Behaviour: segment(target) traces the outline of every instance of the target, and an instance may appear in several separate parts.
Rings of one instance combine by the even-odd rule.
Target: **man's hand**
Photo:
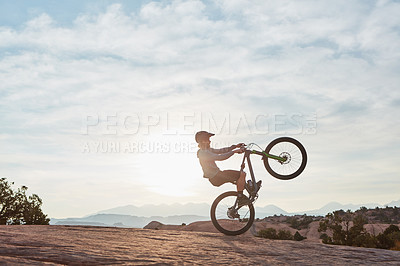
[[[236,144],[235,147],[236,148],[241,148],[245,146],[247,146],[243,143],[238,143],[240,144]]]
[[[240,154],[244,152],[245,150],[245,146],[247,146],[243,143],[239,143],[239,144],[234,145],[234,148],[237,150],[233,150],[234,153],[236,153]],[[238,149],[236,149],[237,147]]]

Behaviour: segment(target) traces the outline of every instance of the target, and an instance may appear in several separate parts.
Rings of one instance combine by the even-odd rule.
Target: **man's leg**
[[[239,178],[236,183],[237,185],[238,199],[237,204],[238,202],[238,208],[240,208],[251,203],[249,199],[244,195],[243,196],[243,192],[245,185],[245,180],[246,174],[243,170],[242,172],[241,170]]]
[[[245,181],[246,173],[243,171],[241,171],[240,174],[240,176],[236,183],[237,187],[237,191],[239,192],[243,192],[245,185]]]

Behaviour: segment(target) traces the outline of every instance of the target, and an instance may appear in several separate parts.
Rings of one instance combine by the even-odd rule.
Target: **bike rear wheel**
[[[264,165],[266,169],[270,174],[276,178],[284,180],[292,179],[296,177],[302,173],[307,163],[307,154],[305,149],[302,144],[298,141],[292,138],[288,137],[282,137],[272,141],[266,148],[265,151],[267,153],[286,158],[286,161],[282,162],[272,158],[264,157]]]
[[[235,203],[237,198],[238,193],[234,191],[229,191],[231,192],[226,192],[217,197],[214,201],[211,208],[211,219],[213,224],[217,230],[227,235],[237,235],[241,234],[245,232],[250,228],[254,221],[255,215],[255,211],[253,205],[250,203],[239,208],[235,207]]]

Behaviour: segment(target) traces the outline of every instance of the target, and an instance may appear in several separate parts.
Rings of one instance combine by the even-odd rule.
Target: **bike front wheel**
[[[226,192],[217,197],[214,201],[211,208],[211,219],[213,224],[217,230],[227,235],[238,235],[246,232],[252,225],[254,221],[255,215],[255,211],[252,202],[239,208],[238,209],[236,201],[238,193],[234,191],[229,191],[231,192]]]
[[[292,138],[286,137],[282,137],[272,141],[266,148],[265,151],[266,153],[278,156],[287,159],[284,161],[280,161],[268,157],[264,157],[264,165],[266,169],[270,174],[276,178],[284,180],[292,179],[296,177],[302,173],[307,163],[307,154],[305,149],[302,144],[298,141]]]

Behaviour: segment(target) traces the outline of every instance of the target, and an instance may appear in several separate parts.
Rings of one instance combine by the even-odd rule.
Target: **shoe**
[[[245,184],[245,189],[249,192],[247,193],[251,194],[254,188],[253,186],[253,182],[250,180],[248,180]]]
[[[243,206],[251,204],[251,201],[244,195],[239,196],[237,197],[238,207],[239,208],[243,207]]]
[[[262,181],[261,180],[256,183],[257,185],[257,191],[256,189],[255,194],[258,192],[261,187]]]
[[[231,219],[241,218],[240,217],[240,216],[237,212],[237,210],[233,207],[229,207],[231,208],[228,208],[227,216]]]
[[[254,186],[252,181],[250,180],[249,179],[245,185],[246,190],[250,193],[248,194],[254,194],[254,195],[258,192],[261,187],[262,182],[261,180],[256,183],[257,189],[255,192],[255,186]]]

